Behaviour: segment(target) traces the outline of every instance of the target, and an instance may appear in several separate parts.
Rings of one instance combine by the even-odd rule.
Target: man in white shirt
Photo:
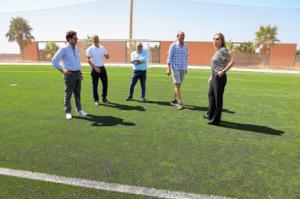
[[[99,104],[98,85],[99,79],[99,77],[102,83],[102,102],[105,103],[107,102],[107,86],[108,88],[107,73],[104,64],[104,58],[109,59],[109,55],[105,48],[101,45],[99,43],[99,39],[98,35],[94,35],[93,38],[93,45],[89,47],[86,51],[86,55],[88,60],[88,62],[92,69],[91,73],[93,86],[93,94],[95,105],[98,106]]]

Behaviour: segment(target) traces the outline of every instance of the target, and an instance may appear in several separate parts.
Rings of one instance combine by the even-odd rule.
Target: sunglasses
[[[214,41],[219,41],[221,39],[219,38],[213,38]]]
[[[71,38],[77,41],[78,39],[76,36],[75,38]]]

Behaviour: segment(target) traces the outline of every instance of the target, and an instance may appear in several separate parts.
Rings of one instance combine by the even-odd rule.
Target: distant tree
[[[88,47],[89,47],[93,44],[93,40],[92,36],[87,35],[86,37],[82,42],[82,48],[80,48],[80,53],[81,55],[85,55],[85,53]]]
[[[297,50],[296,55],[300,55],[300,50]]]
[[[45,55],[45,56],[48,60],[52,59],[52,58],[58,50],[59,49],[58,45],[54,42],[47,42],[47,43],[44,49]]]
[[[250,42],[245,42],[241,43],[237,46],[236,47],[236,52],[243,53],[249,53],[247,54],[254,53],[255,51],[255,47],[253,43],[249,41]]]
[[[85,50],[93,44],[93,40],[92,36],[87,35],[86,37],[87,38],[83,40],[83,46],[84,50]]]
[[[18,43],[23,60],[24,58],[24,47],[30,43],[35,39],[34,38],[31,33],[32,29],[29,24],[27,20],[21,17],[16,17],[11,19],[9,27],[9,31],[6,33],[6,37],[7,37],[9,42],[13,42],[15,41]]]
[[[268,25],[266,26],[260,26],[258,31],[256,32],[255,45],[256,48],[260,48],[260,52],[263,59],[264,63],[265,64],[267,60],[265,59],[269,56],[271,47],[275,42],[279,42],[279,40],[277,37],[277,27],[275,26]]]
[[[160,46],[158,44],[154,44],[156,45],[150,47],[152,51],[155,51],[160,50]]]
[[[234,44],[233,44],[232,40],[228,40],[227,39],[226,44],[227,49],[231,51],[232,52],[236,51],[235,50]]]
[[[278,27],[269,25],[267,26],[260,26],[258,31],[256,33],[256,37],[255,42],[257,46],[260,46],[262,44],[274,44],[275,42],[279,42],[279,39],[277,37],[277,28]]]

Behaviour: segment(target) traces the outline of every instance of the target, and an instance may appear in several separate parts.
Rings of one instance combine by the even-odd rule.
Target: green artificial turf
[[[65,119],[63,103],[64,85],[62,75],[50,66],[0,66],[0,167],[33,171],[71,177],[84,178],[94,180],[200,194],[208,194],[240,198],[288,198],[295,199],[300,197],[300,75],[286,74],[274,74],[247,72],[229,72],[224,97],[224,111],[222,117],[223,123],[219,126],[212,126],[202,117],[207,110],[207,79],[210,73],[208,70],[189,70],[183,85],[183,98],[185,109],[181,111],[170,105],[173,87],[171,78],[165,75],[165,69],[152,68],[147,71],[147,82],[146,103],[139,102],[140,87],[138,82],[135,90],[134,101],[125,102],[124,99],[128,94],[131,72],[131,68],[107,67],[109,85],[108,92],[108,104],[95,107],[92,97],[92,85],[88,67],[84,67],[84,80],[82,84],[82,105],[84,110],[90,114],[88,117],[74,117],[70,122]],[[114,193],[97,191],[26,180],[21,180],[0,176],[0,198],[6,197],[16,198],[22,193],[24,198],[38,198],[43,192],[49,198],[94,198],[101,193],[104,198],[123,198]],[[73,116],[76,116],[74,101],[72,97]],[[131,199],[131,194],[123,197]],[[99,89],[101,96],[101,83]]]
[[[155,198],[143,196],[105,191],[89,189],[75,187],[38,181],[34,181],[25,179],[20,179],[12,177],[0,176],[0,198],[7,199],[68,199],[72,198],[85,199],[120,199],[155,199]]]

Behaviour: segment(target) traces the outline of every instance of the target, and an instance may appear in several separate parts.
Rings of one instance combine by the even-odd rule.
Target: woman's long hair
[[[219,32],[214,35],[216,36],[217,34],[222,41],[222,43],[221,47],[225,47],[226,49],[226,43],[224,35],[220,32]]]

